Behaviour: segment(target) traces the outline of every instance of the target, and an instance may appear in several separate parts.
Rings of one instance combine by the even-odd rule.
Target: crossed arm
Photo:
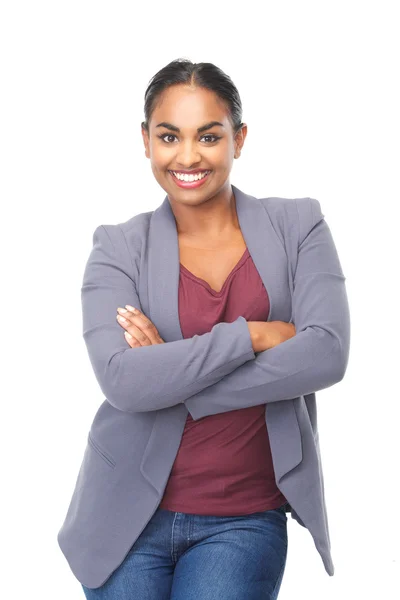
[[[277,346],[255,355],[246,321],[242,316],[232,323],[218,323],[210,332],[187,339],[129,349],[121,327],[116,321],[116,308],[128,304],[141,308],[134,282],[117,250],[118,238],[122,233],[117,226],[99,226],[93,234],[93,248],[86,266],[82,288],[83,332],[89,355],[97,380],[108,401],[118,409],[130,412],[157,410],[184,402],[194,420],[209,415],[291,398],[329,387],[342,379],[347,367],[350,338],[350,318],[344,277],[331,233],[325,220],[321,217],[300,243],[292,302],[296,335]]]
[[[348,363],[350,344],[350,314],[344,276],[336,248],[328,225],[321,214],[319,219],[299,246],[297,267],[294,277],[294,288],[292,301],[293,313],[293,322],[296,328],[296,335],[274,347],[259,353],[254,360],[240,366],[218,382],[187,399],[185,404],[194,420],[210,415],[247,407],[294,398],[327,388],[343,379]]]

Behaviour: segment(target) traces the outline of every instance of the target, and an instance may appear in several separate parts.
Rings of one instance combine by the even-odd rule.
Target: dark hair
[[[188,84],[208,89],[215,92],[220,99],[224,102],[228,110],[230,120],[235,134],[242,126],[242,106],[239,93],[231,78],[215,65],[207,62],[195,63],[187,59],[179,58],[169,63],[152,77],[145,93],[145,105],[144,107],[145,119],[142,123],[142,127],[148,131],[148,125],[157,101],[164,90],[170,86],[180,84]]]

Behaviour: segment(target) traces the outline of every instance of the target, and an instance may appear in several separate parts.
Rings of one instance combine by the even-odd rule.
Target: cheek
[[[220,144],[212,148],[209,148],[204,154],[205,158],[210,161],[210,164],[213,164],[215,168],[219,167],[224,168],[231,162],[231,153],[229,148],[226,143]]]
[[[155,149],[153,149],[151,157],[153,169],[158,170],[165,170],[170,163],[173,157],[173,153],[168,149],[158,147]]]

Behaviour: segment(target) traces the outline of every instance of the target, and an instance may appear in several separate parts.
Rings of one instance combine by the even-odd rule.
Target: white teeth
[[[177,173],[178,172],[172,172],[176,178],[177,178],[182,181],[189,182],[196,181],[205,177],[210,171],[206,171],[199,174],[193,175]]]

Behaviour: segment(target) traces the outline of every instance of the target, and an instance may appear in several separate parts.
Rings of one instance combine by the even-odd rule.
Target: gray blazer
[[[297,335],[272,349],[254,354],[245,317],[240,316],[232,323],[218,323],[207,333],[183,340],[178,313],[179,253],[176,222],[167,196],[156,210],[139,214],[120,224],[98,226],[93,235],[93,246],[85,268],[82,287],[83,333],[91,364],[104,398],[95,415],[66,517],[57,537],[58,543],[76,579],[89,588],[100,587],[121,563],[159,505],[179,447],[188,412],[196,420],[211,415],[263,404],[277,486],[288,501],[287,510],[296,521],[310,532],[328,575],[335,574],[331,554],[317,423],[316,391],[329,387],[343,379],[348,363],[350,340],[350,316],[344,276],[331,233],[317,199],[258,198],[248,195],[232,185],[240,227],[249,251],[270,297],[269,321],[279,320],[294,323]],[[117,306],[134,305],[152,320],[166,343],[131,349],[116,318]]]

